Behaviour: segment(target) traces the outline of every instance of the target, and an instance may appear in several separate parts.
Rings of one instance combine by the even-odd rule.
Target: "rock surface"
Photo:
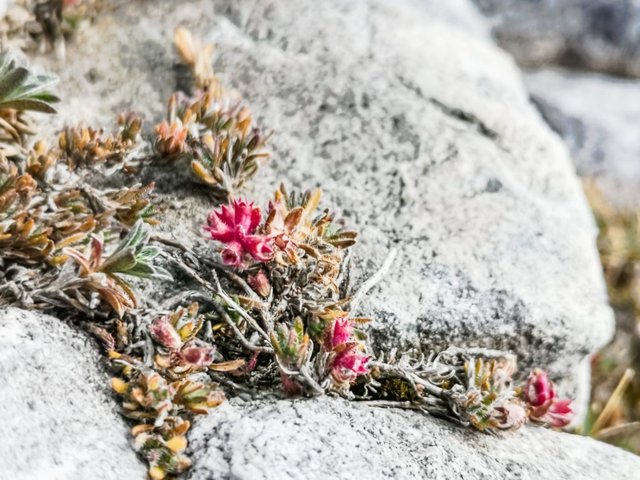
[[[56,318],[14,308],[2,308],[0,312],[0,404],[2,408],[2,420],[0,424],[0,478],[18,480],[48,479],[52,480],[123,479],[143,479],[146,471],[129,444],[127,428],[123,422],[109,388],[109,377],[101,366],[98,350],[90,339]]]
[[[640,205],[640,194],[637,187],[640,182],[640,138],[636,128],[640,120],[640,81],[616,78],[597,74],[579,73],[556,69],[544,69],[526,75],[526,84],[533,98],[551,127],[561,134],[568,145],[579,174],[586,177],[596,177],[604,192],[609,194],[610,200],[629,205]]]
[[[575,374],[585,356],[608,340],[613,328],[594,244],[596,231],[563,143],[544,123],[529,101],[516,65],[490,42],[475,11],[459,1],[449,9],[440,2],[330,1],[266,1],[250,2],[193,0],[176,6],[175,2],[156,2],[153,9],[131,2],[80,32],[75,45],[69,47],[66,66],[54,65],[61,74],[62,116],[50,125],[83,120],[105,125],[123,108],[146,112],[153,122],[161,117],[165,99],[176,86],[171,38],[174,28],[182,23],[218,46],[216,66],[224,82],[245,94],[261,123],[274,130],[273,159],[246,194],[263,201],[280,181],[301,189],[323,185],[326,202],[362,233],[354,252],[353,275],[356,285],[373,275],[391,252],[397,252],[396,261],[356,312],[375,318],[370,330],[378,347],[415,346],[428,350],[453,344],[509,349],[517,353],[524,368],[536,364],[550,368],[556,378],[587,385]],[[167,193],[166,200],[174,206],[165,213],[163,228],[187,243],[202,242],[201,225],[212,204],[190,186]]]
[[[640,75],[640,30],[637,25],[640,18],[640,3],[635,0],[474,0],[480,8],[491,20],[494,34],[501,46],[510,51],[521,64],[532,68],[547,64],[557,64],[619,75],[636,77]]]
[[[498,437],[472,432],[452,425],[447,422],[413,412],[377,408],[325,398],[305,401],[267,401],[260,403],[231,402],[219,407],[216,412],[196,423],[191,436],[191,448],[195,464],[190,476],[190,480],[300,480],[332,479],[349,480],[362,478],[374,480],[391,479],[400,480],[432,478],[440,480],[568,479],[597,480],[612,478],[619,480],[635,480],[640,467],[640,457],[588,438],[531,427]]]

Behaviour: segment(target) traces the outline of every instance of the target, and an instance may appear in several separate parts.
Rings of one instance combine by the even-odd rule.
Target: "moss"
[[[410,383],[403,379],[397,378],[390,378],[381,380],[382,388],[382,397],[388,400],[397,401],[414,401],[416,398],[416,393],[410,384]]]

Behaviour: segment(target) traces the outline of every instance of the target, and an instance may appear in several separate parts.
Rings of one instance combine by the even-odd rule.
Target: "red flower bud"
[[[555,428],[561,428],[567,426],[571,421],[573,417],[573,413],[571,405],[571,400],[557,398],[554,384],[550,381],[546,372],[540,369],[536,369],[531,372],[520,396],[530,405],[529,414],[530,419],[535,422],[549,425]]]
[[[214,361],[214,349],[208,346],[200,347],[188,345],[180,351],[180,357],[184,362],[200,368],[208,367]]]
[[[353,328],[350,320],[346,317],[342,317],[335,319],[331,326],[327,336],[326,346],[327,350],[332,350],[339,345],[346,343],[351,339],[352,330]]]
[[[555,399],[550,406],[546,414],[541,419],[550,425],[555,428],[561,428],[570,424],[573,418],[573,411],[571,405],[571,400],[567,399]]]
[[[534,408],[546,406],[552,401],[556,394],[554,385],[550,380],[547,373],[540,369],[534,369],[530,374],[526,384],[524,388],[523,395],[524,400]]]
[[[150,334],[155,341],[167,348],[171,350],[176,350],[180,349],[182,345],[182,341],[180,336],[173,326],[170,323],[166,317],[162,317],[154,320],[152,323],[150,330]]]

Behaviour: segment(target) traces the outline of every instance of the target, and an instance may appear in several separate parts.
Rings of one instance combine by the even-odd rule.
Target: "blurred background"
[[[600,229],[598,243],[611,303],[616,315],[616,334],[614,340],[592,359],[592,398],[588,418],[578,431],[640,454],[640,308],[640,163],[640,0],[474,0],[489,21],[492,34],[500,45],[513,55],[525,72],[524,78],[532,99],[549,125],[562,136],[569,148]]]

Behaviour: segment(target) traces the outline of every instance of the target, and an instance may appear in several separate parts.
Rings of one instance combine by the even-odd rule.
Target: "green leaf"
[[[151,246],[147,245],[142,248],[136,255],[136,260],[139,262],[147,263],[151,261],[157,257],[163,251],[159,247],[155,246]]]
[[[108,258],[104,262],[100,269],[106,273],[127,273],[128,271],[136,266],[135,250],[131,247],[126,247],[126,248],[117,250]]]
[[[32,99],[15,99],[17,100],[0,101],[0,108],[10,108],[18,110],[27,111],[36,111],[46,113],[57,113],[57,110],[48,103],[40,100]]]
[[[37,111],[47,113],[56,113],[56,110],[50,105],[60,100],[49,91],[58,81],[57,77],[47,74],[33,74],[26,65],[18,65],[24,61],[17,61],[17,55],[12,51],[0,52],[0,109],[9,109]]]
[[[117,251],[130,247],[134,248],[137,252],[144,244],[146,244],[150,236],[146,226],[142,220],[138,220],[131,229],[125,238],[121,242],[118,246],[116,250]]]
[[[120,273],[124,274],[138,277],[143,278],[150,278],[154,273],[154,267],[145,263],[137,263],[129,268],[125,270],[121,270]]]
[[[4,99],[10,97],[15,90],[28,79],[30,73],[25,67],[18,67],[7,72],[4,76],[0,77],[0,98]]]

